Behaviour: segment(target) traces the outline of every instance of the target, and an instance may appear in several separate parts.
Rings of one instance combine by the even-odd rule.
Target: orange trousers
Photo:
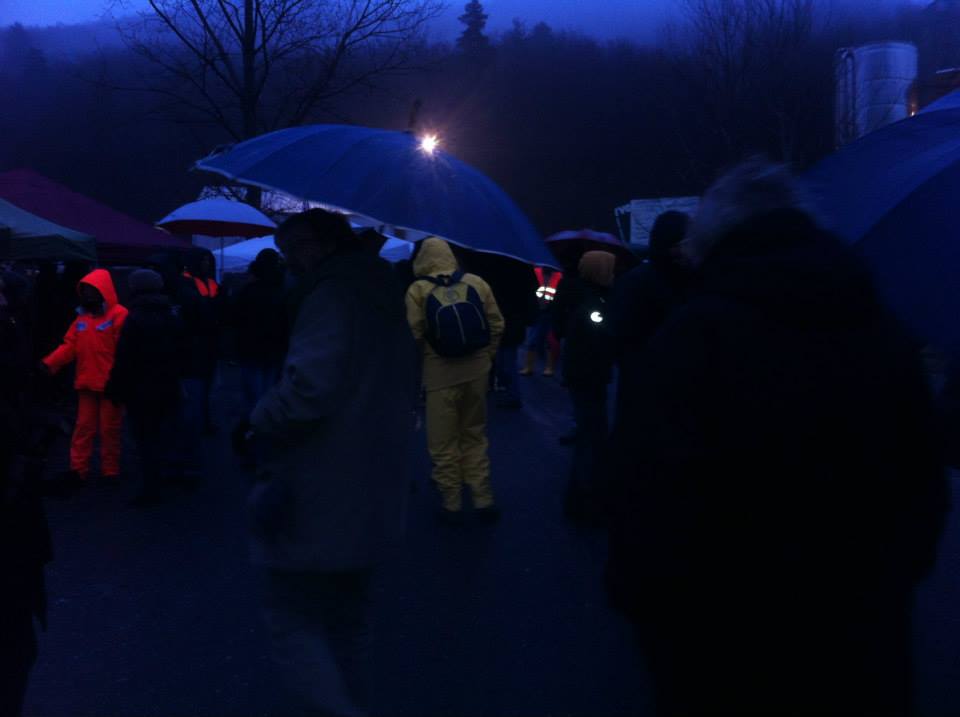
[[[120,474],[123,408],[107,399],[99,392],[80,390],[78,394],[78,413],[70,450],[70,469],[85,478],[90,472],[90,463],[93,452],[94,440],[99,431],[101,456],[101,472],[103,476],[114,477]]]

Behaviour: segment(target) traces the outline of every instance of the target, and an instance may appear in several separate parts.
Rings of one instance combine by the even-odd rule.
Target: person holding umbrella
[[[258,456],[257,481],[249,496],[253,562],[263,570],[266,587],[265,615],[276,661],[307,714],[364,715],[372,576],[403,533],[411,477],[407,469],[417,395],[417,356],[390,265],[361,249],[344,216],[316,209],[291,217],[279,229],[275,237],[295,281],[293,319],[288,350],[278,382],[259,400],[250,417],[247,437]]]

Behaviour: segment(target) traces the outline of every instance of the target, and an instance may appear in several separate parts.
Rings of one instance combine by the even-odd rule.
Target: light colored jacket
[[[490,286],[481,278],[472,274],[464,274],[463,282],[475,289],[483,302],[492,340],[487,348],[462,358],[450,358],[438,356],[425,338],[427,330],[426,301],[437,285],[420,278],[409,287],[406,297],[407,319],[423,358],[423,384],[427,391],[439,390],[469,382],[486,376],[490,371],[505,328],[505,323]],[[452,276],[458,269],[456,260],[447,242],[435,237],[431,237],[425,240],[414,262],[414,272],[417,277]]]

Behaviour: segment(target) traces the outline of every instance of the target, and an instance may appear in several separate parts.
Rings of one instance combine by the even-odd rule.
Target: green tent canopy
[[[77,260],[97,262],[96,245],[94,237],[61,226],[30,213],[0,198],[0,260],[9,261],[40,261],[44,260],[63,261]]]

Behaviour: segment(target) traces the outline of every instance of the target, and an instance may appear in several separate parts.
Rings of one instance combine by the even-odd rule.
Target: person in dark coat
[[[672,311],[682,302],[688,273],[681,252],[680,246],[685,237],[690,216],[681,212],[669,211],[659,215],[650,233],[648,260],[624,274],[616,282],[611,300],[611,311],[615,336],[618,377],[618,395],[630,392],[647,343],[665,322]]]
[[[534,270],[527,264],[507,257],[479,252],[464,252],[464,265],[471,272],[483,277],[491,287],[505,322],[504,333],[495,358],[492,377],[503,394],[497,398],[498,405],[505,408],[518,408],[523,407],[519,384],[519,348],[524,343],[528,328],[537,318],[538,308],[536,294],[538,285]]]
[[[146,507],[163,499],[166,487],[180,476],[176,454],[179,448],[178,427],[182,398],[181,385],[181,369],[184,348],[182,323],[165,291],[162,276],[151,270],[136,270],[128,278],[130,300],[129,313],[118,343],[116,357],[105,392],[108,398],[125,406],[131,431],[136,442],[140,463],[141,483],[133,504]]]
[[[819,228],[787,169],[753,161],[724,176],[706,193],[684,248],[698,274],[690,297],[649,343],[615,429],[616,484],[608,569],[609,593],[614,603],[632,622],[654,679],[659,715],[906,715],[910,713],[910,618],[914,587],[932,568],[947,509],[947,486],[929,391],[917,351],[879,301],[863,263],[844,246]]]
[[[296,280],[295,313],[288,350],[279,382],[262,397],[250,417],[253,443],[264,445],[258,480],[249,497],[253,531],[252,556],[266,576],[266,616],[276,657],[309,714],[362,715],[366,651],[372,574],[403,534],[410,481],[408,462],[417,392],[417,352],[390,264],[358,247],[345,217],[314,209],[288,220],[277,230],[277,241]]]
[[[567,283],[557,311],[563,322],[555,329],[563,344],[562,368],[564,381],[570,393],[577,430],[574,446],[571,475],[566,497],[565,508],[567,516],[576,521],[595,522],[602,508],[601,497],[603,493],[598,468],[605,449],[609,431],[607,391],[611,381],[614,359],[614,332],[610,315],[610,293],[615,279],[616,257],[611,253],[603,251],[585,252],[580,261],[576,278]]]
[[[36,318],[36,325],[33,334],[35,345],[35,354],[38,358],[46,355],[56,348],[69,326],[69,322],[64,322],[59,304],[59,279],[56,263],[47,261],[40,264],[38,270],[33,289]]]
[[[51,540],[41,495],[40,485],[46,438],[34,415],[30,393],[34,346],[28,327],[26,299],[29,287],[22,277],[4,271],[0,277],[0,434],[0,606],[0,715],[20,716],[30,673],[38,653],[34,623],[37,619],[45,627],[47,604],[44,567],[52,558]]]
[[[258,401],[278,380],[282,363],[287,351],[289,333],[283,265],[279,253],[272,249],[263,249],[250,265],[249,270],[252,280],[238,291],[230,308],[230,317],[236,333],[236,351],[242,374],[245,404],[244,414],[248,416]]]
[[[505,331],[495,361],[494,371],[497,382],[505,394],[499,401],[501,406],[509,408],[521,408],[522,402],[519,385],[519,349],[525,342],[528,328],[536,319],[539,312],[536,297],[538,283],[535,274],[530,265],[504,258],[500,269],[487,275],[505,320]]]
[[[219,296],[219,286],[213,278],[214,257],[209,250],[197,249],[187,254],[183,276],[188,281],[180,286],[182,313],[186,331],[187,345],[185,374],[186,408],[186,422],[192,426],[200,426],[199,433],[211,434],[215,432],[211,408],[211,396],[219,355],[221,304]]]
[[[538,358],[543,355],[545,360],[544,365],[543,376],[550,378],[554,376],[560,353],[559,341],[553,331],[554,320],[552,310],[559,288],[564,277],[563,273],[551,267],[535,267],[533,273],[535,291],[536,309],[532,317],[530,329],[525,344],[524,366],[519,375],[529,377],[534,375]]]
[[[218,285],[209,276],[208,266],[214,259],[208,250],[195,249],[186,254],[172,253],[152,258],[151,267],[163,276],[165,289],[183,323],[183,354],[180,364],[182,372],[182,404],[179,435],[180,451],[183,461],[185,479],[194,484],[201,482],[205,469],[203,435],[215,432],[211,414],[211,394],[218,361],[222,307]]]

